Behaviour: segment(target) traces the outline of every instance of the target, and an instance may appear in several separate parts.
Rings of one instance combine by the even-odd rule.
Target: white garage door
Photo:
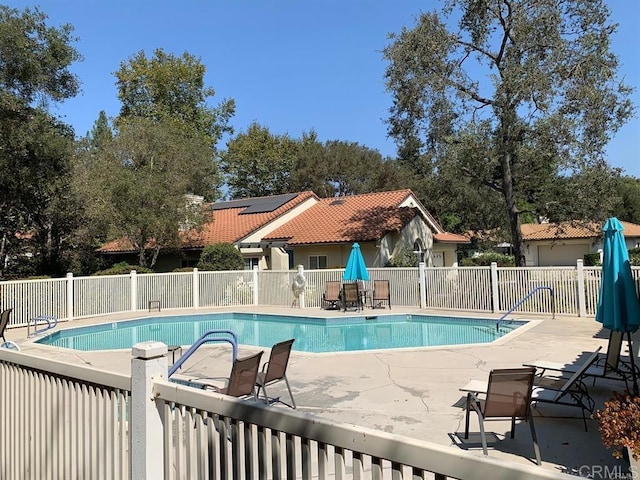
[[[583,259],[585,254],[589,253],[589,244],[574,244],[570,245],[538,246],[538,262],[539,266],[575,266],[578,259]]]

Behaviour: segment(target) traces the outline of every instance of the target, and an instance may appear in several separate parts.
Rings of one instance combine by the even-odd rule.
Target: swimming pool
[[[38,339],[36,343],[84,351],[101,350],[128,349],[138,342],[159,341],[169,345],[191,345],[204,333],[213,329],[227,329],[236,332],[240,344],[258,346],[269,348],[277,342],[295,337],[294,350],[316,353],[484,343],[490,343],[526,323],[522,321],[513,321],[500,325],[500,332],[496,328],[496,320],[472,318],[407,314],[366,315],[324,318],[227,312],[223,313],[152,317],[60,330]]]

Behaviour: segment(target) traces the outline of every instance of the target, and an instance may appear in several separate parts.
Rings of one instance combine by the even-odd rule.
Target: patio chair
[[[467,404],[465,422],[465,439],[469,439],[469,416],[472,409],[478,414],[482,446],[484,455],[488,455],[486,435],[484,425],[485,420],[492,419],[502,419],[511,418],[511,438],[515,438],[515,423],[517,419],[527,421],[530,426],[536,460],[538,465],[542,463],[531,410],[531,396],[535,372],[535,368],[512,368],[510,369],[495,369],[490,372],[488,384],[486,391],[486,397],[481,401],[475,392],[467,393]]]
[[[619,332],[611,331],[609,337],[606,355],[599,355],[597,360],[584,373],[584,377],[592,377],[594,385],[597,378],[602,378],[625,381],[627,383],[632,373],[630,367],[621,360],[620,355],[623,339],[623,333]],[[547,371],[571,375],[580,370],[583,364],[565,364],[557,362],[541,361],[536,361],[523,365],[534,367],[538,370],[538,376],[543,377]]]
[[[3,342],[7,342],[4,333],[8,325],[10,315],[13,309],[9,308],[10,309],[5,309],[0,315],[0,337],[2,338]]]
[[[585,429],[588,432],[585,411],[592,413],[595,407],[595,402],[589,394],[586,386],[583,380],[586,372],[598,358],[601,347],[595,350],[574,374],[568,379],[564,383],[560,388],[555,388],[547,386],[535,386],[532,392],[531,401],[536,404],[543,403],[580,408]]]
[[[233,363],[231,372],[225,387],[220,387],[204,379],[183,378],[181,375],[173,375],[171,379],[175,382],[239,398],[245,397],[252,398],[256,401],[258,400],[256,385],[256,381],[259,370],[260,362],[263,353],[262,351],[250,356],[236,359]]]
[[[373,308],[382,307],[384,302],[386,302],[390,309],[391,308],[390,301],[390,285],[389,280],[374,280],[374,287],[373,291],[371,307]]]
[[[341,287],[341,281],[325,281],[325,290],[323,294],[322,301],[322,308],[327,309],[331,308],[334,309],[340,309],[341,299],[340,295]]]
[[[349,308],[354,308],[357,310],[361,310],[363,305],[362,304],[362,298],[359,287],[357,282],[343,283],[342,299],[344,312]]]
[[[266,403],[271,404],[279,401],[295,410],[296,406],[286,374],[289,359],[293,343],[295,339],[291,339],[282,342],[276,343],[271,349],[269,360],[263,365],[262,370],[258,373],[256,381],[258,396],[261,389],[263,393]],[[277,398],[269,397],[266,387],[282,381],[285,382],[291,401],[290,405]]]

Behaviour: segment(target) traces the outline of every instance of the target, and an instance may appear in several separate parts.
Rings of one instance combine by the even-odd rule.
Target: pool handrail
[[[238,352],[238,342],[237,335],[234,331],[227,329],[214,329],[206,332],[179,358],[177,362],[170,367],[168,373],[168,377],[169,377],[178,370],[191,355],[202,345],[206,343],[217,342],[227,342],[231,344],[232,348],[232,363],[236,360]],[[216,335],[218,336],[209,338],[210,335]],[[229,335],[229,337],[221,336],[222,335]]]
[[[538,291],[543,290],[549,290],[551,295],[551,299],[552,319],[555,319],[555,300],[554,291],[553,287],[549,286],[540,286],[536,287],[499,318],[496,324],[496,331],[498,331],[500,324],[508,315],[514,311],[528,299],[534,294]]]
[[[40,315],[33,318],[28,322],[27,327],[27,337],[31,337],[45,332],[56,327],[58,323],[58,318],[52,315]],[[47,325],[45,328],[37,329],[38,322],[45,323],[45,321]],[[34,330],[31,334],[30,330],[32,322],[34,326]]]

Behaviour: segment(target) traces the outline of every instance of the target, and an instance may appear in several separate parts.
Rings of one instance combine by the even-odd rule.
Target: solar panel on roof
[[[268,197],[252,198],[234,200],[216,203],[210,206],[211,210],[221,210],[235,208],[246,208],[239,214],[248,214],[272,212],[293,199],[298,195],[294,193],[292,194],[285,194]]]

